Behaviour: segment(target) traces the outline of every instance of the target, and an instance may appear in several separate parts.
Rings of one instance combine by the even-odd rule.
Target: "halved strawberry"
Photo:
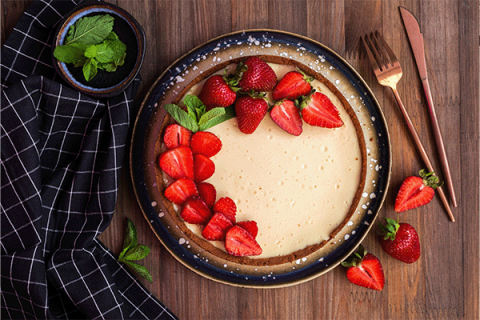
[[[234,226],[227,231],[225,239],[225,248],[228,254],[236,256],[254,256],[259,255],[263,252],[260,246],[253,236],[247,231],[241,227],[237,226]]]
[[[212,213],[205,202],[201,197],[194,195],[187,199],[184,204],[180,213],[180,215],[184,221],[194,224],[206,224],[209,220],[212,215]]]
[[[258,227],[256,222],[252,220],[247,220],[249,221],[242,221],[237,223],[236,225],[241,227],[245,229],[247,231],[248,231],[255,239],[258,233]]]
[[[209,132],[201,131],[197,131],[199,132],[194,133],[191,139],[191,146],[193,154],[202,154],[210,158],[215,155],[220,151],[222,147],[222,143],[220,139],[214,134]]]
[[[420,177],[414,176],[407,177],[403,182],[396,197],[395,206],[395,212],[401,212],[419,207],[428,204],[433,198],[435,193],[434,189],[441,185],[438,178],[433,172],[427,173],[424,169],[419,172]]]
[[[235,87],[238,82],[237,80],[230,81],[230,79],[226,76],[214,75],[206,80],[198,97],[201,100],[208,110],[218,107],[227,107],[231,105],[235,102],[236,96],[237,87]]]
[[[346,261],[342,262],[343,266],[348,268],[346,273],[347,277],[351,283],[371,289],[380,291],[384,288],[385,280],[383,269],[378,258],[364,250],[363,246],[360,246],[359,250],[350,256]]]
[[[237,208],[235,203],[231,198],[227,197],[222,197],[217,201],[213,207],[213,211],[215,212],[219,212],[223,214],[233,223],[235,223],[236,219],[235,217],[236,215]]]
[[[314,79],[305,75],[302,71],[298,70],[299,71],[291,71],[285,74],[283,78],[277,84],[272,93],[274,100],[278,101],[283,99],[287,99],[294,100],[301,96],[304,96],[309,94],[312,88],[310,82]]]
[[[206,182],[202,182],[198,183],[197,188],[199,194],[205,201],[210,208],[213,208],[214,205],[216,200],[216,190],[214,186],[210,183]]]
[[[327,96],[319,92],[315,92],[310,95],[301,103],[300,107],[303,120],[307,123],[311,125],[316,126],[327,128],[335,128],[343,126],[343,122],[339,115],[339,111],[338,110]]]
[[[197,188],[193,180],[189,178],[180,178],[172,183],[166,188],[164,193],[165,197],[174,203],[178,205],[182,205],[189,197],[198,194]]]
[[[251,92],[249,91],[264,92],[271,91],[277,83],[277,78],[275,73],[273,69],[265,62],[259,58],[255,56],[251,56],[246,59],[237,66],[237,76],[240,80],[238,85],[243,92]]]
[[[165,130],[163,139],[165,144],[168,149],[172,149],[179,146],[183,146],[190,147],[190,139],[192,135],[191,131],[178,124],[172,124],[167,126]]]
[[[207,157],[201,154],[197,154],[195,155],[194,156],[194,179],[196,182],[200,182],[205,180],[209,178],[214,174],[215,170],[215,166],[213,161]]]
[[[202,235],[205,239],[213,241],[218,241],[225,240],[225,236],[227,232],[233,225],[231,221],[221,213],[214,213],[210,220],[202,231]]]
[[[160,154],[159,159],[159,164],[161,169],[168,175],[172,178],[176,180],[181,178],[186,177],[193,179],[194,178],[193,161],[193,155],[191,149],[184,146],[180,146],[173,149],[164,152]]]
[[[268,105],[264,97],[247,95],[243,95],[237,99],[235,103],[235,108],[238,125],[239,130],[244,133],[249,134],[253,133],[259,125],[265,116],[268,110]]]
[[[287,132],[293,135],[297,136],[301,134],[303,130],[302,128],[303,122],[299,110],[295,105],[293,101],[289,100],[283,100],[275,104],[270,113],[272,120],[281,128]]]

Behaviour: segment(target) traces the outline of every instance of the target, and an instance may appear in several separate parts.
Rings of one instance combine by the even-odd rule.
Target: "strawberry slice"
[[[237,66],[237,71],[236,69],[237,76],[240,80],[238,85],[243,92],[251,92],[249,91],[264,92],[271,91],[275,87],[277,83],[277,78],[275,73],[273,69],[265,62],[256,56],[252,56],[247,58]]]
[[[263,252],[260,246],[253,236],[247,231],[241,227],[237,226],[234,226],[227,231],[225,239],[225,248],[228,254],[236,256],[254,256],[259,255]]]
[[[419,176],[410,176],[405,179],[402,184],[397,195],[394,208],[396,212],[401,212],[416,208],[428,204],[433,198],[435,193],[434,189],[441,185],[437,176],[435,176],[433,172],[428,173],[424,170],[420,170]]]
[[[222,197],[217,201],[213,207],[213,212],[219,212],[223,214],[233,223],[235,223],[236,219],[235,217],[236,215],[237,208],[235,203],[231,198],[227,197]]]
[[[167,148],[171,149],[175,148],[179,146],[183,146],[190,147],[190,139],[192,135],[191,131],[178,124],[172,124],[167,126],[165,130],[163,140]]]
[[[174,203],[178,205],[182,205],[189,197],[198,194],[197,188],[193,180],[189,178],[180,178],[168,186],[165,190],[164,194],[167,199]]]
[[[327,128],[335,128],[343,126],[343,122],[339,115],[339,111],[338,110],[327,96],[319,92],[315,92],[310,95],[302,102],[300,107],[302,116],[304,121],[310,125],[322,127]]]
[[[205,202],[201,197],[194,195],[187,199],[184,204],[180,213],[180,215],[184,221],[194,224],[203,224],[207,223],[212,215],[212,213]]]
[[[256,222],[252,220],[247,220],[249,221],[242,221],[237,223],[236,225],[241,227],[245,229],[248,232],[255,238],[257,237],[258,231],[258,227]]]
[[[200,182],[205,180],[209,178],[214,174],[215,170],[215,166],[213,161],[207,157],[201,154],[196,154],[194,157],[194,173],[195,179],[193,179],[197,182]]]
[[[259,125],[265,116],[268,110],[268,104],[264,97],[259,96],[243,95],[236,100],[235,104],[235,108],[238,125],[239,130],[244,133],[249,134],[253,133]]]
[[[216,190],[214,186],[210,183],[206,182],[202,182],[197,185],[197,187],[199,195],[203,198],[209,207],[209,208],[213,208],[214,205],[216,200]]]
[[[302,133],[303,129],[302,128],[303,122],[298,109],[295,105],[293,101],[289,100],[283,100],[275,104],[270,113],[272,120],[281,128],[287,132],[293,135],[298,136]]]
[[[164,152],[160,154],[159,161],[160,168],[168,175],[172,178],[176,180],[181,178],[186,177],[193,179],[194,178],[193,161],[193,157],[191,149],[184,146],[180,146],[173,149]]]
[[[202,231],[202,235],[205,239],[213,241],[219,241],[224,240],[227,232],[233,225],[231,221],[221,213],[214,213],[212,217]]]
[[[308,95],[312,89],[310,82],[314,79],[311,77],[309,77],[302,72],[303,71],[297,70],[299,71],[291,71],[285,74],[283,78],[277,84],[272,93],[274,100],[279,101],[285,99],[294,100],[301,96]]]
[[[191,146],[193,154],[201,154],[206,156],[210,158],[215,155],[220,151],[222,147],[222,142],[215,134],[208,132],[203,131],[199,131],[192,135],[191,142]]]
[[[214,75],[206,80],[198,97],[201,100],[208,110],[218,107],[227,107],[231,105],[235,102],[236,96],[236,92],[239,89],[234,86],[239,83],[236,79],[231,80],[226,76]]]
[[[379,260],[373,254],[369,253],[361,246],[360,246],[359,250],[350,256],[346,261],[342,262],[342,265],[348,268],[346,273],[347,277],[351,283],[374,290],[380,291],[384,288],[385,280],[383,269]]]

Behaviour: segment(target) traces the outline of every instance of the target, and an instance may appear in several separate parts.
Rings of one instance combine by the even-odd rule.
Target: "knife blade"
[[[436,144],[439,155],[444,178],[454,207],[457,207],[457,203],[447,157],[434,106],[431,92],[428,80],[428,76],[425,55],[424,44],[424,40],[417,20],[411,12],[405,8],[400,6],[399,9],[414,56],[419,74],[423,85],[429,109]]]

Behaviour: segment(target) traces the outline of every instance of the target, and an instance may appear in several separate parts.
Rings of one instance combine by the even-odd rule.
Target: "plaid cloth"
[[[129,126],[132,121],[132,101],[140,81],[138,77],[122,94],[107,100],[98,100],[75,91],[64,84],[56,82],[54,70],[51,65],[51,38],[56,25],[63,16],[76,6],[75,1],[36,0],[23,15],[2,49],[1,66],[1,268],[1,319],[60,318],[112,318],[175,319],[174,315],[149,293],[141,284],[96,237],[108,226],[113,215]]]

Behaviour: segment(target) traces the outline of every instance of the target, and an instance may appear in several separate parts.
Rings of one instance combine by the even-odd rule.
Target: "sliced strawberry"
[[[251,92],[249,91],[264,92],[271,91],[277,83],[277,78],[275,73],[273,69],[265,62],[259,58],[255,56],[251,56],[246,59],[237,66],[237,77],[240,78],[238,85],[243,92]]]
[[[248,231],[255,239],[258,233],[258,227],[256,222],[252,220],[247,220],[249,221],[242,221],[237,223],[236,225],[241,227],[245,229],[247,231]]]
[[[293,135],[297,136],[301,134],[303,130],[302,128],[303,122],[299,110],[291,100],[283,100],[277,103],[272,109],[270,113],[272,120],[281,128],[287,132]]]
[[[178,205],[182,205],[189,197],[198,194],[197,188],[193,180],[189,178],[180,178],[171,184],[166,188],[164,193],[166,198]]]
[[[268,105],[266,101],[263,97],[258,97],[247,95],[243,95],[236,100],[235,104],[235,108],[238,125],[239,130],[244,133],[249,134],[253,133],[259,125],[265,116],[268,110]]]
[[[184,221],[194,224],[206,224],[209,220],[212,215],[212,213],[205,202],[201,197],[194,195],[186,200],[182,208],[180,215]]]
[[[202,183],[198,183],[197,188],[199,194],[205,201],[209,207],[209,208],[213,208],[214,205],[216,200],[216,190],[214,186],[210,183],[206,182],[200,182]]]
[[[239,90],[233,86],[237,83],[231,83],[226,76],[214,75],[206,80],[198,97],[201,100],[208,110],[218,107],[227,107],[231,105],[235,102],[236,96],[236,90]]]
[[[213,208],[214,213],[215,212],[219,212],[223,214],[228,218],[229,218],[232,223],[235,223],[236,219],[235,217],[236,215],[237,208],[235,203],[231,198],[227,197],[221,197],[215,204]]]
[[[225,240],[225,236],[227,232],[233,225],[231,221],[221,213],[214,213],[212,217],[202,231],[202,235],[205,239],[213,241],[218,241]]]
[[[309,94],[312,88],[310,84],[313,78],[306,76],[303,72],[299,71],[291,71],[286,73],[282,79],[278,83],[272,92],[274,100],[278,101],[284,99],[294,100],[301,96],[304,96]]]
[[[208,132],[203,131],[199,131],[192,135],[191,142],[191,146],[193,154],[201,154],[206,156],[210,158],[215,155],[220,151],[222,147],[222,142],[215,134]]]
[[[172,178],[176,180],[181,178],[186,177],[193,179],[194,178],[193,161],[193,155],[191,149],[184,146],[180,146],[173,149],[164,152],[160,154],[159,161],[160,168],[168,175]]]
[[[385,280],[383,269],[381,264],[377,257],[370,253],[368,253],[360,245],[360,249],[349,257],[346,261],[342,262],[342,265],[348,268],[346,273],[347,277],[351,283],[371,289],[380,291],[384,288]]]
[[[395,206],[395,212],[401,212],[419,207],[428,204],[433,198],[435,193],[434,189],[441,185],[437,176],[435,176],[433,172],[427,174],[424,169],[420,171],[420,177],[414,176],[407,177],[403,182],[396,197]]]
[[[179,146],[183,146],[190,147],[190,139],[192,135],[191,131],[178,124],[172,124],[167,126],[165,130],[163,139],[165,144],[168,149],[172,149]]]
[[[322,127],[327,128],[335,128],[343,126],[343,122],[339,115],[339,111],[338,110],[327,96],[319,92],[315,92],[310,95],[302,102],[300,107],[302,116],[304,121],[310,125]]]
[[[197,182],[200,182],[205,180],[209,178],[214,174],[215,170],[215,166],[213,161],[207,157],[201,154],[196,154],[194,157],[194,173],[195,179],[193,179]]]
[[[234,226],[227,231],[225,241],[225,248],[228,254],[236,256],[254,256],[259,255],[263,252],[260,246],[253,236],[247,231],[241,227],[237,226]]]

